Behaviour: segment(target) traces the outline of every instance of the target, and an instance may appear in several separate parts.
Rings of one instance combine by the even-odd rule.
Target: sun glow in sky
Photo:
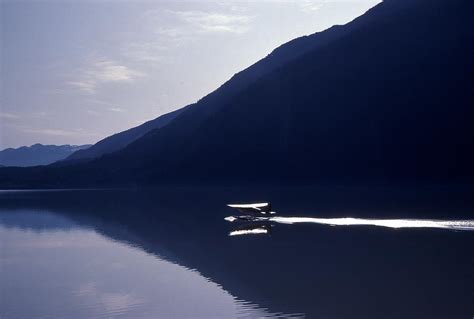
[[[335,24],[344,24],[365,12],[380,0],[317,0],[199,1],[106,1],[97,0],[77,1],[7,1],[0,1],[0,68],[0,149],[37,143],[50,144],[77,144],[94,143],[103,138],[194,102],[221,85],[233,75],[269,54],[276,47],[294,38],[323,30]]]

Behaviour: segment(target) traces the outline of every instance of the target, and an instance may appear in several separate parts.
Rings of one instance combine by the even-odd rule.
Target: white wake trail
[[[264,218],[269,221],[284,224],[309,223],[323,224],[327,225],[336,226],[363,225],[368,225],[385,227],[398,229],[399,228],[433,228],[468,231],[474,231],[474,220],[433,220],[411,219],[372,219],[350,218],[351,217],[343,218],[322,218],[300,217],[269,217],[271,218]]]

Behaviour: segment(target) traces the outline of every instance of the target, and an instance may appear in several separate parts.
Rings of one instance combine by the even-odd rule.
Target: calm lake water
[[[432,188],[415,189],[310,187],[270,189],[200,188],[182,188],[143,190],[34,191],[0,192],[0,318],[341,318],[472,318],[474,314],[474,231],[430,228],[409,228],[395,229],[370,225],[345,225],[346,219],[338,225],[307,223],[265,225],[268,234],[229,236],[232,232],[251,229],[252,225],[227,222],[224,218],[238,212],[226,207],[226,203],[271,201],[278,217],[300,216],[319,223],[322,218],[335,218],[384,219],[474,220],[474,194],[472,189]]]

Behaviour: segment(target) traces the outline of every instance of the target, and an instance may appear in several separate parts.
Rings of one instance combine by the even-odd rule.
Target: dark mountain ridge
[[[474,177],[472,144],[474,132],[471,124],[474,118],[472,85],[473,65],[473,24],[470,14],[474,3],[461,0],[392,0],[381,3],[351,23],[305,39],[316,42],[320,38],[325,39],[304,53],[277,65],[272,71],[261,75],[241,73],[233,78],[255,77],[254,81],[241,80],[240,90],[226,91],[227,84],[188,108],[169,124],[146,134],[122,150],[86,164],[59,169],[50,166],[45,170],[18,171],[0,170],[0,185],[22,185],[41,182],[49,185],[144,184],[174,181],[222,182],[291,181],[318,182],[324,180],[363,181],[372,180],[385,181],[472,182]],[[257,64],[273,63],[271,55]]]
[[[124,148],[131,143],[148,132],[162,127],[168,124],[182,112],[187,108],[183,108],[163,115],[155,119],[146,122],[140,125],[105,138],[88,148],[79,150],[68,156],[62,164],[65,164],[70,161],[83,161],[101,157],[103,155],[115,152]]]
[[[282,45],[274,50],[265,58],[255,63],[246,69],[236,74],[215,91],[202,98],[198,102],[161,116],[131,129],[110,136],[98,142],[88,149],[76,152],[67,158],[67,160],[88,160],[97,158],[103,155],[119,151],[147,133],[165,126],[180,115],[184,111],[190,109],[194,112],[198,111],[198,115],[206,116],[214,112],[223,104],[229,101],[233,96],[247,87],[259,78],[307,52],[323,45],[343,35],[342,29],[338,26],[334,26],[323,32],[318,32],[312,35],[300,37]]]

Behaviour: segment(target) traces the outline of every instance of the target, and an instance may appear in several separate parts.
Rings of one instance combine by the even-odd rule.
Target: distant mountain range
[[[348,24],[294,40],[282,46],[260,61],[235,76],[218,89],[156,128],[142,131],[135,140],[121,144],[127,146],[84,161],[66,161],[46,167],[26,169],[0,169],[0,187],[45,187],[147,184],[170,182],[300,182],[315,183],[323,181],[415,181],[472,182],[474,177],[474,107],[473,75],[474,23],[471,14],[474,2],[462,0],[386,0]]]
[[[8,148],[0,151],[0,166],[16,166],[21,167],[41,165],[46,165],[64,159],[77,151],[84,150],[90,147],[92,145],[49,145],[35,144],[31,146],[24,146],[17,148]]]

